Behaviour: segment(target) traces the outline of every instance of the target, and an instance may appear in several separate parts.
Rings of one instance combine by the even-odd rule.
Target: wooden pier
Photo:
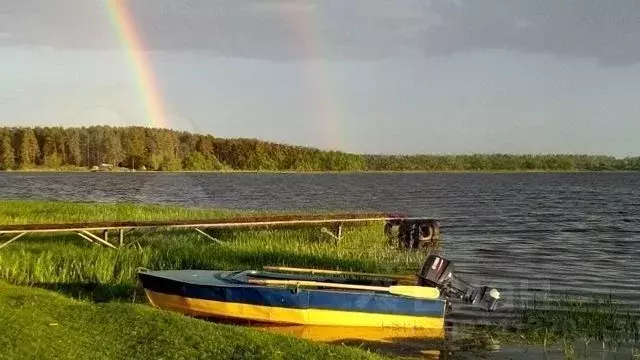
[[[373,222],[382,222],[418,219],[394,215],[388,215],[381,213],[345,213],[341,214],[315,214],[293,215],[257,216],[227,217],[207,220],[146,221],[73,223],[37,224],[11,225],[0,225],[0,236],[7,235],[11,237],[0,245],[0,249],[30,233],[50,234],[61,233],[74,233],[91,243],[116,248],[124,245],[124,237],[125,231],[136,229],[165,230],[191,229],[219,244],[221,241],[206,233],[205,229],[260,228],[290,228],[315,226],[338,242],[342,237],[342,228],[344,224],[362,225]],[[118,242],[109,242],[109,231],[114,231],[118,233]]]

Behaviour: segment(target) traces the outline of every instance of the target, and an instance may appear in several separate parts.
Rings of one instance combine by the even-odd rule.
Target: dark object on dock
[[[384,229],[385,234],[391,243],[409,249],[416,249],[424,247],[437,241],[440,239],[440,224],[438,220],[434,219],[408,218],[394,218],[386,221]]]

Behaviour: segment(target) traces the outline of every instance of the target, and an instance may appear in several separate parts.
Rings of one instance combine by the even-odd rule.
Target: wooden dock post
[[[99,243],[104,245],[115,249],[116,247],[110,243],[97,236],[86,230],[82,230],[78,233],[81,233],[87,237]]]
[[[80,232],[76,232],[77,235],[91,243],[95,245],[99,246],[99,244],[93,240],[82,233]]]
[[[342,238],[342,224],[341,222],[336,225],[333,226],[333,228],[334,232],[333,232],[325,227],[321,227],[321,231],[327,234],[332,237],[335,241],[336,244],[338,244]]]

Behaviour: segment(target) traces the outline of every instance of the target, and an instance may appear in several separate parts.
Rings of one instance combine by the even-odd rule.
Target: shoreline
[[[547,170],[543,169],[525,170],[347,170],[343,171],[339,170],[311,170],[307,171],[295,170],[189,170],[167,171],[158,170],[124,171],[96,171],[89,169],[48,169],[34,168],[35,169],[0,170],[0,174],[7,173],[107,173],[128,174],[132,173],[139,174],[171,174],[192,173],[211,174],[234,173],[276,174],[383,174],[420,174],[427,173],[436,174],[453,173],[494,174],[499,174],[560,173],[570,174],[575,173],[638,173],[640,170]]]
[[[375,273],[406,274],[424,259],[425,254],[389,248],[378,225],[352,228],[345,240],[335,243],[328,237],[317,237],[316,229],[266,230],[246,232],[239,230],[221,231],[215,235],[224,245],[212,242],[195,232],[178,231],[169,236],[160,232],[128,234],[117,255],[110,249],[98,247],[72,235],[37,235],[26,241],[20,240],[1,250],[4,270],[0,275],[0,312],[10,314],[9,328],[20,324],[48,347],[64,350],[85,351],[84,345],[98,333],[119,334],[113,330],[123,322],[137,324],[135,333],[127,334],[143,344],[168,352],[175,348],[162,341],[142,341],[148,332],[171,334],[178,346],[194,346],[193,335],[203,332],[213,341],[208,348],[200,348],[194,357],[227,348],[225,334],[232,331],[237,345],[259,338],[265,341],[286,340],[291,345],[280,355],[286,357],[303,350],[311,354],[323,349],[336,350],[318,345],[305,345],[293,337],[276,337],[241,326],[226,326],[219,323],[194,321],[180,314],[159,311],[150,307],[143,293],[137,292],[136,269],[142,267],[152,269],[167,267],[178,269],[209,268],[223,269],[256,268],[273,265]],[[613,340],[627,341],[626,336],[633,336],[640,327],[640,318],[625,316],[625,308],[605,298],[581,299],[577,297],[559,298],[544,302],[533,302],[513,319],[518,328],[511,326],[511,322],[459,328],[461,337],[443,345],[447,350],[464,354],[467,349],[483,352],[499,348],[554,351],[582,349],[580,340],[600,341],[591,334],[603,334],[609,351],[613,351]],[[0,204],[0,222],[41,221],[67,221],[132,220],[151,221],[163,218],[197,218],[229,215],[228,211],[246,212],[216,208],[194,209],[172,205],[157,205],[57,202],[46,200],[2,200]],[[123,345],[121,334],[101,341],[111,347],[124,347],[120,358],[134,358],[134,352]],[[31,342],[8,331],[13,345]],[[74,335],[66,338],[66,342],[57,342],[65,334],[54,329],[74,329]],[[30,345],[21,345],[26,350],[22,355],[8,358],[22,358],[35,354]],[[41,305],[36,302],[16,303],[15,298],[45,299]],[[49,322],[33,321],[32,311],[40,318],[53,319]],[[573,330],[564,332],[565,323],[577,324]],[[630,338],[626,344],[636,347],[637,341]],[[8,346],[9,354],[19,348]],[[96,353],[94,348],[86,348],[87,353]],[[174,336],[176,327],[183,336]],[[158,318],[163,319],[161,324],[151,321]],[[262,347],[259,351],[268,351],[269,347]]]

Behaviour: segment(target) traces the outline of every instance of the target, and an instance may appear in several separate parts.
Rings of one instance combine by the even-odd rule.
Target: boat
[[[149,301],[155,308],[179,312],[190,316],[287,325],[402,328],[427,329],[444,329],[445,317],[452,300],[461,300],[472,304],[487,303],[490,311],[494,309],[499,296],[498,290],[485,287],[476,288],[453,276],[453,263],[437,255],[429,255],[423,264],[414,284],[406,285],[407,276],[345,272],[316,269],[267,267],[260,270],[175,270],[153,271],[142,269],[138,271],[138,277]]]

